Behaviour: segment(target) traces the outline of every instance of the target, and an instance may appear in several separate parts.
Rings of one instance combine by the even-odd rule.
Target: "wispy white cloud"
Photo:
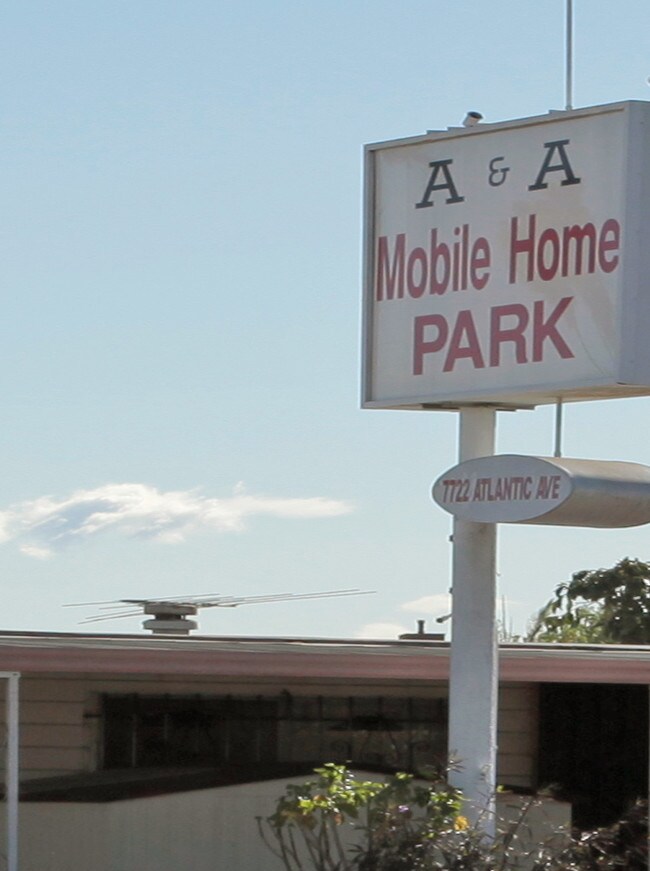
[[[220,498],[204,496],[199,490],[163,492],[144,483],[106,484],[93,490],[79,490],[64,498],[47,496],[13,505],[0,513],[0,543],[15,541],[24,554],[41,559],[48,558],[64,546],[110,532],[132,537],[140,536],[165,542],[177,542],[198,531],[237,532],[243,530],[251,517],[262,515],[283,518],[324,518],[350,513],[352,506],[347,502],[321,497],[285,498],[249,493],[238,483],[232,495]]]
[[[401,611],[416,612],[420,618],[440,617],[449,614],[451,607],[451,596],[447,594],[435,594],[404,602],[398,606]],[[396,639],[402,634],[416,632],[416,627],[412,625],[406,626],[400,623],[387,620],[362,625],[355,633],[356,637],[363,639]],[[427,629],[428,632],[443,632],[444,628],[434,625]]]
[[[405,602],[400,606],[401,610],[412,612],[416,612],[422,615],[427,615],[437,616],[449,613],[451,609],[451,596],[448,594],[435,594],[419,598],[415,600]]]
[[[434,633],[445,633],[450,625],[448,621],[451,616],[452,604],[451,594],[441,593],[426,596],[404,602],[397,606],[400,611],[413,612],[420,618],[431,621],[425,627],[425,632]],[[405,626],[397,622],[391,622],[390,617],[384,622],[376,622],[363,625],[355,633],[356,637],[363,639],[397,639],[401,634],[417,632],[417,626]],[[514,634],[510,617],[511,608],[516,609],[519,604],[516,600],[502,598],[498,618],[504,631]],[[394,615],[399,620],[399,615]]]
[[[384,622],[377,622],[363,625],[355,634],[356,637],[362,639],[390,639],[394,640],[398,638],[400,634],[406,633],[412,630],[398,623]]]

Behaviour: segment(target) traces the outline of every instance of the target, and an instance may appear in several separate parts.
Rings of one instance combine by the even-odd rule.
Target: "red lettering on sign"
[[[409,295],[413,298],[418,298],[422,296],[426,290],[428,274],[427,259],[427,255],[423,248],[417,247],[410,252],[408,259],[406,272],[407,284]]]
[[[444,479],[442,482],[444,488],[442,501],[451,503],[462,502],[466,502],[470,501],[470,479]]]
[[[544,342],[548,339],[556,349],[560,357],[564,359],[573,358],[573,353],[557,329],[557,323],[572,301],[573,297],[564,297],[555,307],[548,317],[544,321],[544,300],[534,302],[533,323],[533,353],[532,358],[535,363],[543,360],[543,350]]]
[[[515,347],[515,358],[517,363],[527,363],[526,348],[526,338],[524,333],[529,321],[528,309],[522,304],[509,305],[497,306],[491,309],[490,316],[490,367],[500,366],[500,353],[501,345],[507,342],[512,342]],[[502,322],[510,318],[510,325],[506,328]],[[512,318],[516,319],[515,325],[512,324]]]
[[[415,317],[414,322],[413,365],[413,375],[419,375],[423,374],[424,356],[428,354],[435,353],[445,346],[448,334],[448,327],[446,319],[441,315],[426,315]],[[432,327],[438,331],[434,340],[425,341],[425,331]]]
[[[443,367],[444,372],[452,371],[458,359],[470,359],[475,368],[484,368],[485,365],[481,351],[477,333],[471,311],[467,310],[461,310],[458,315],[449,344],[449,349]]]
[[[617,253],[610,259],[606,256],[610,252],[618,252],[620,245],[620,225],[615,219],[609,219],[603,225],[599,241],[598,252],[598,259],[600,267],[604,272],[609,273],[615,270],[619,262],[619,257]]]
[[[518,227],[517,217],[511,219],[510,268],[509,281],[512,284],[517,282],[516,259],[517,255],[522,254],[527,255],[526,266],[526,281],[531,282],[534,276],[534,241],[536,216],[532,214],[529,218],[529,234],[527,238],[519,239],[516,235]]]
[[[472,247],[470,262],[470,280],[473,287],[478,290],[483,290],[489,279],[489,273],[484,271],[482,275],[479,275],[479,270],[487,270],[490,265],[490,249],[487,240],[483,237],[479,237]]]
[[[445,293],[449,282],[451,267],[451,258],[449,248],[446,244],[437,242],[437,229],[432,229],[430,235],[430,273],[431,277],[430,286],[430,293],[440,295]],[[439,263],[442,267],[442,275],[439,279]]]
[[[387,236],[379,236],[377,246],[376,298],[378,302],[404,299],[407,293],[411,298],[420,299],[427,291],[431,295],[442,295],[449,291],[482,290],[488,282],[491,258],[489,242],[482,236],[472,242],[468,223],[454,228],[453,233],[456,240],[449,243],[439,240],[437,228],[431,228],[428,250],[418,245],[408,251],[406,234],[400,232],[392,240]]]
[[[583,226],[575,225],[564,228],[564,241],[562,253],[562,277],[570,275],[569,260],[572,249],[574,254],[573,269],[573,274],[582,275],[585,249],[585,242],[588,242],[587,249],[587,272],[592,274],[595,270],[596,242],[596,230],[594,225],[589,222]]]
[[[393,258],[391,263],[389,258],[388,237],[379,237],[378,246],[377,289],[377,301],[385,299],[392,300],[396,296],[401,299],[404,295],[404,269],[405,233],[400,233],[396,238]]]
[[[444,352],[442,372],[450,372],[464,360],[474,369],[485,368],[485,356],[489,359],[491,368],[501,365],[501,346],[507,343],[514,344],[514,363],[541,362],[548,353],[557,353],[561,359],[570,359],[575,356],[560,330],[560,321],[572,302],[574,297],[564,297],[548,312],[546,300],[538,300],[533,303],[532,315],[527,307],[519,303],[503,306],[494,306],[489,313],[490,331],[486,349],[482,348],[477,328],[471,311],[466,309],[460,311],[454,320],[450,321],[442,314],[421,315],[414,318],[413,337],[413,375],[424,375],[425,363],[428,355]],[[517,322],[507,322],[514,317]]]
[[[520,229],[518,217],[511,218],[509,281],[512,285],[525,275],[525,282],[531,282],[537,277],[543,281],[550,281],[559,276],[564,277],[593,274],[597,268],[606,273],[611,273],[619,265],[620,233],[620,224],[614,219],[605,220],[600,230],[591,222],[566,226],[559,230],[551,227],[544,229],[538,237],[536,215],[532,214],[528,218],[527,229]],[[518,271],[523,268],[523,275]]]
[[[545,282],[553,279],[557,272],[560,260],[560,240],[556,231],[552,228],[548,228],[541,234],[537,249],[537,269],[541,279]]]

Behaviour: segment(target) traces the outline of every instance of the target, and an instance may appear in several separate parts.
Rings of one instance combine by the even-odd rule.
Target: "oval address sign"
[[[650,468],[636,463],[511,455],[497,455],[469,460],[454,467],[439,477],[433,487],[432,495],[435,502],[453,515],[476,522],[495,523],[526,523],[613,528],[639,525],[650,522]]]

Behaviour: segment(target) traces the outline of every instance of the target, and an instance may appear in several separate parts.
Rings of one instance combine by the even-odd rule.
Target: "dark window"
[[[349,762],[395,769],[415,770],[429,764],[444,762],[446,751],[447,700],[373,697],[297,697],[285,692],[275,698],[227,696],[215,697],[141,696],[104,696],[104,768],[176,766],[217,766],[221,764],[282,761],[301,762]]]
[[[104,701],[104,768],[179,766],[214,766],[224,762],[275,761],[277,706],[275,702],[258,698],[246,699],[186,697],[105,696]]]

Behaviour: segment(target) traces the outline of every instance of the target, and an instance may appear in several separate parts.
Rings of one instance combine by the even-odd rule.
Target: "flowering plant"
[[[452,855],[468,857],[476,853],[485,835],[461,813],[462,799],[460,793],[439,776],[424,785],[416,783],[412,775],[401,772],[389,776],[383,781],[358,780],[346,766],[329,763],[314,771],[318,778],[299,785],[289,785],[272,815],[258,822],[264,842],[283,862],[287,871],[410,871],[414,869],[471,868],[479,866],[448,864]]]
[[[395,773],[383,781],[359,780],[346,765],[327,764],[315,770],[316,779],[288,786],[270,817],[257,819],[263,840],[289,871],[513,871],[524,868],[534,871],[607,871],[616,869],[647,870],[647,808],[641,804],[611,828],[585,833],[562,832],[547,844],[534,844],[522,849],[521,835],[526,835],[528,811],[536,802],[534,796],[523,802],[515,821],[499,827],[494,837],[486,834],[485,818],[472,823],[461,813],[463,798],[440,773],[423,786],[407,773]]]

